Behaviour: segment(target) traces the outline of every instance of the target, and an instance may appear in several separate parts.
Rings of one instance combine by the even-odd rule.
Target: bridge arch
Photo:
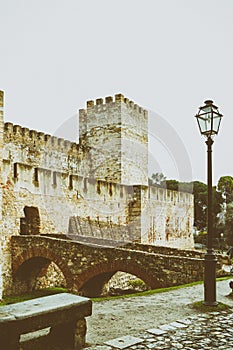
[[[82,291],[84,295],[91,297],[99,296],[103,288],[104,284],[108,282],[115,273],[119,271],[132,274],[144,281],[149,288],[159,288],[163,286],[157,281],[153,275],[148,272],[146,268],[141,266],[138,263],[131,260],[123,259],[125,260],[116,260],[109,262],[101,263],[91,267],[86,270],[79,276],[75,277],[74,283],[75,287],[78,291]]]
[[[40,246],[42,247],[36,247],[30,248],[24,251],[13,259],[12,264],[12,273],[14,289],[21,292],[27,292],[33,289],[35,284],[35,280],[42,271],[47,269],[51,262],[55,263],[62,273],[65,279],[67,288],[72,290],[73,282],[73,276],[66,264],[50,249]]]

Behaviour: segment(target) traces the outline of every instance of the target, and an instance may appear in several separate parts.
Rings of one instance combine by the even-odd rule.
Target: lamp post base
[[[211,306],[209,307],[213,306],[217,306],[218,304],[218,302],[217,301],[213,302],[209,302],[203,301],[203,305],[207,306]]]
[[[218,302],[216,300],[216,269],[217,259],[214,253],[213,249],[209,250],[208,250],[206,255],[205,256],[205,266],[204,287],[204,300],[203,304],[207,306],[217,306]]]

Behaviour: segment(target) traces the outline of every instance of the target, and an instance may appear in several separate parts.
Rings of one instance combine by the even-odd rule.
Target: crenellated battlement
[[[32,146],[39,148],[47,148],[51,150],[55,150],[63,152],[69,152],[77,154],[80,150],[80,145],[74,142],[61,138],[41,132],[35,130],[31,130],[25,127],[21,127],[20,125],[15,125],[12,123],[8,122],[4,124],[4,143],[10,143],[10,142],[26,146]]]
[[[110,105],[116,104],[123,103],[129,108],[138,112],[145,115],[147,118],[148,114],[148,111],[139,106],[135,103],[127,98],[122,94],[116,94],[114,97],[110,96],[105,97],[105,99],[101,98],[97,98],[94,102],[94,100],[91,100],[87,101],[86,108],[86,110],[85,109],[81,109],[79,112],[83,114],[85,114],[85,112],[87,109],[87,111],[93,108],[107,107]],[[105,100],[105,104],[104,102]]]

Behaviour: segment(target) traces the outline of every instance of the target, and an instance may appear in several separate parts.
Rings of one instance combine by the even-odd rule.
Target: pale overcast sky
[[[224,116],[220,132],[214,142],[214,182],[222,175],[233,175],[232,147],[233,141],[233,0],[227,0],[84,0],[0,0],[0,31],[1,35],[0,56],[0,89],[5,90],[5,120],[52,134],[64,131],[67,120],[74,120],[77,109],[84,108],[87,100],[122,93],[140,105],[152,111],[150,126],[150,152],[155,160],[155,170],[161,170],[169,178],[206,181],[206,145],[198,130],[194,116],[205,99],[213,99]],[[163,123],[167,124],[169,132],[166,134]]]

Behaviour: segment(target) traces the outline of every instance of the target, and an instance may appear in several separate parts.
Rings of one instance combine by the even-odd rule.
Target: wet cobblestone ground
[[[89,334],[87,338],[89,345],[85,350],[114,350],[118,349],[133,350],[143,350],[147,349],[160,350],[164,349],[175,350],[179,349],[192,350],[196,349],[201,350],[214,350],[216,349],[233,350],[233,298],[228,281],[217,282],[218,300],[228,305],[230,308],[225,311],[219,311],[202,313],[195,310],[190,307],[193,302],[203,300],[203,285],[194,286],[164,293],[161,293],[146,297],[138,297],[126,299],[121,299],[103,302],[94,304],[93,316],[89,318]]]
[[[163,349],[176,350],[180,349],[189,350],[202,349],[211,350],[216,349],[229,350],[233,350],[233,312],[231,311],[212,312],[207,314],[197,315],[183,319],[142,332],[134,336],[127,337],[123,337],[107,342],[103,345],[85,348],[88,350],[111,350],[116,349],[139,350],[151,349],[158,350]],[[107,344],[112,342],[116,345],[113,346]],[[130,346],[130,343],[135,343],[137,344]]]

